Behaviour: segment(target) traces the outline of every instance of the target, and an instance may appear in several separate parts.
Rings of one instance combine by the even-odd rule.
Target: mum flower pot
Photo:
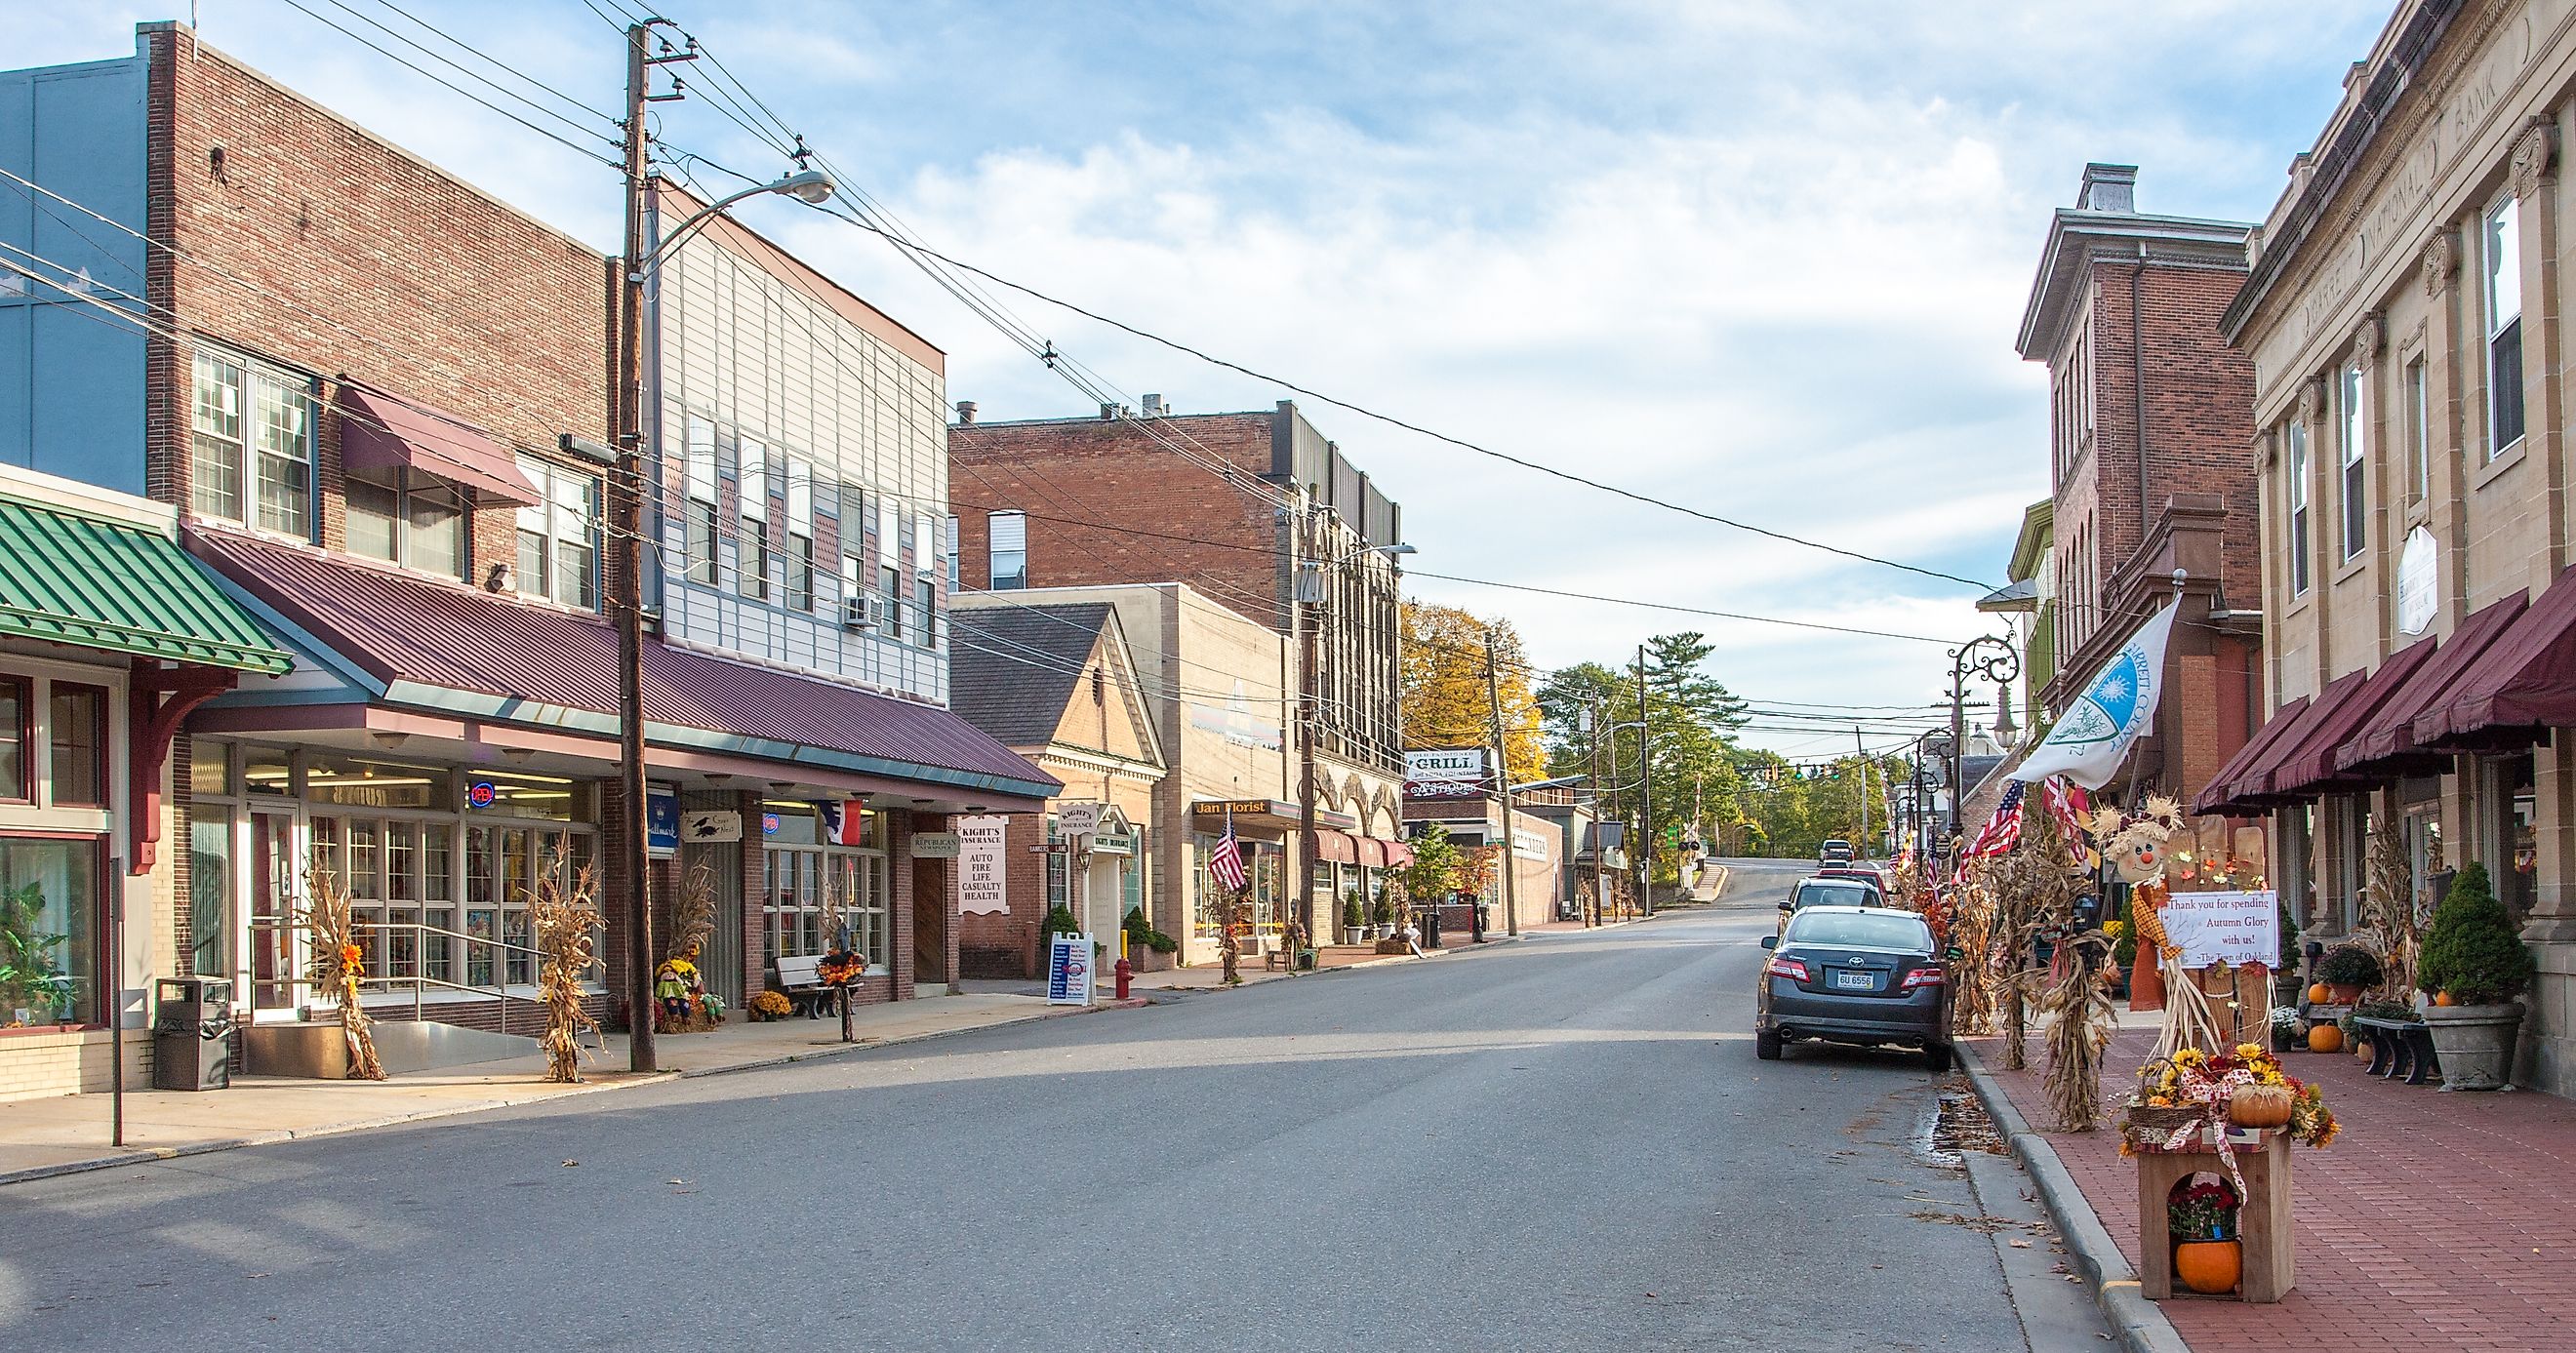
[[[2427,1026],[2439,1061],[2445,1090],[2489,1090],[2502,1088],[2509,1083],[2515,1039],[2525,1009],[2517,1002],[2493,1004],[2437,1006],[2420,1011],[2419,1016]]]

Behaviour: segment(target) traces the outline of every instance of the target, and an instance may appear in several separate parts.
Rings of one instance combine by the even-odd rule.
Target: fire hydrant
[[[1113,967],[1115,999],[1124,1001],[1130,998],[1130,986],[1133,969],[1131,962],[1122,955]]]

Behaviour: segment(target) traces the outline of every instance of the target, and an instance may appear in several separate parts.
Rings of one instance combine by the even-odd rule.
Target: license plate
[[[1865,971],[1841,971],[1836,974],[1836,986],[1840,989],[1861,990],[1866,991],[1875,990],[1877,983],[1874,975]]]

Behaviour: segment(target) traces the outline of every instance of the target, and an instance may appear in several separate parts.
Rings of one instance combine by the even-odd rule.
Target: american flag
[[[2023,806],[2026,784],[2016,780],[2008,783],[1998,807],[1978,835],[1964,852],[1965,858],[2007,853],[2016,848],[2020,840]]]
[[[1208,864],[1209,875],[1230,891],[1241,891],[1247,883],[1247,875],[1241,850],[1228,813],[1223,835],[1211,853]]]
[[[2089,797],[2081,786],[2069,783],[2052,775],[2044,782],[2042,800],[2072,846],[2080,853],[2090,840],[2084,823],[2089,809]]]

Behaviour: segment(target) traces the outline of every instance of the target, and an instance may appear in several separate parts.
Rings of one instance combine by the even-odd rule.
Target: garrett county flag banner
[[[2171,603],[2130,637],[2083,689],[2037,748],[2010,774],[2012,779],[2028,782],[2059,774],[2088,789],[2099,788],[2113,776],[2135,740],[2150,726],[2162,689],[2162,667],[2177,608]]]

